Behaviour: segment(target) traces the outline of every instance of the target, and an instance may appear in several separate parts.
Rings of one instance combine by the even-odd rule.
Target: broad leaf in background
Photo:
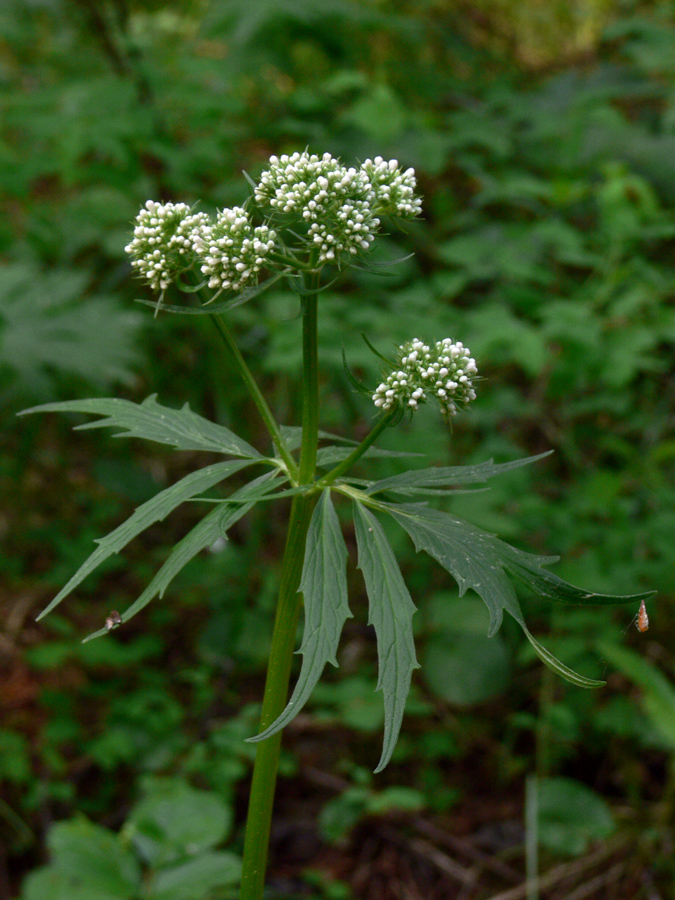
[[[175,545],[165,562],[140,596],[120,615],[121,623],[125,623],[140,611],[157,596],[161,599],[168,585],[183,567],[201,551],[211,546],[220,538],[227,538],[227,530],[250,510],[256,501],[256,495],[266,490],[270,480],[279,474],[275,471],[266,473],[232,494],[224,504],[220,504],[203,518],[186,536]],[[84,638],[85,642],[109,633],[109,629],[104,627]]]
[[[490,638],[486,636],[489,619],[487,608],[473,598],[456,596],[454,592],[450,595],[443,593],[435,596],[425,603],[424,611],[428,636],[425,640],[422,659],[422,676],[436,695],[456,706],[471,706],[493,698],[506,690],[511,682],[509,655],[506,644],[499,633]]]
[[[598,650],[614,665],[643,690],[642,704],[651,721],[653,729],[660,734],[670,748],[675,750],[675,685],[651,663],[635,652],[607,641],[598,645]]]
[[[106,559],[110,556],[117,553],[135,537],[152,524],[162,520],[180,504],[205,491],[236,472],[253,463],[249,460],[218,463],[204,468],[190,474],[144,503],[123,523],[105,537],[96,541],[100,545],[96,549],[51,602],[40,614],[38,620],[46,615],[53,609],[78,585]]]
[[[95,900],[135,900],[141,888],[141,875],[140,866],[134,855],[112,832],[82,817],[70,821],[57,823],[49,830],[48,843],[52,858],[49,864],[28,876],[23,889],[23,900]]]
[[[161,869],[150,880],[144,900],[193,900],[197,898],[224,897],[223,891],[228,888],[233,889],[238,885],[241,879],[241,860],[234,853],[226,851],[208,851],[195,858],[174,866]],[[227,893],[227,897],[235,895]]]
[[[604,799],[584,784],[573,779],[561,777],[542,778],[537,783],[538,799],[538,832],[540,844],[553,852],[566,855],[579,855],[585,852],[593,841],[603,840],[610,836],[616,827],[611,811]]]
[[[377,638],[379,671],[377,689],[383,692],[385,715],[383,751],[375,772],[381,771],[389,762],[399,734],[413,670],[419,667],[415,652],[412,617],[416,609],[402,577],[393,551],[379,522],[372,513],[357,501],[354,505],[354,518],[358,549],[358,566],[362,570],[369,600],[369,623],[374,626]]]
[[[55,271],[45,274],[36,267],[14,264],[0,269],[0,361],[11,371],[2,392],[6,402],[11,395],[39,399],[54,395],[59,373],[79,377],[89,383],[104,387],[116,382],[129,382],[133,376],[132,368],[140,358],[135,345],[142,323],[142,317],[124,307],[112,297],[96,296],[81,299],[87,293],[88,275],[70,270]]]
[[[301,671],[293,693],[283,713],[262,733],[247,740],[254,742],[271,736],[290,722],[305,704],[328,662],[337,666],[336,650],[345,620],[351,616],[348,604],[346,570],[347,550],[338,519],[328,490],[324,490],[314,510],[307,535],[305,557],[299,590],[304,596],[305,627],[300,651],[303,655]]]
[[[180,410],[165,407],[156,402],[156,394],[148,397],[140,404],[117,398],[87,399],[43,404],[23,411],[21,415],[43,412],[78,412],[104,416],[103,420],[77,425],[76,430],[110,427],[123,428],[115,436],[136,437],[174,446],[181,450],[201,450],[254,459],[264,458],[255,449],[224,426],[214,423],[192,411],[186,403]]]
[[[233,813],[231,806],[214,792],[195,788],[181,778],[148,778],[144,796],[134,807],[127,822],[127,829],[137,853],[151,866],[156,867],[173,864],[213,849],[228,837],[232,829]]]

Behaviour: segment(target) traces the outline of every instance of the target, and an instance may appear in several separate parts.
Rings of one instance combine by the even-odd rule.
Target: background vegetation
[[[433,411],[387,437],[396,449],[425,449],[432,463],[455,464],[555,450],[554,456],[493,483],[492,491],[456,501],[453,509],[533,552],[562,554],[556,573],[599,592],[657,589],[647,635],[630,628],[631,609],[570,611],[529,600],[527,617],[555,653],[588,676],[608,678],[608,688],[590,693],[554,679],[509,627],[488,642],[482,608],[402,542],[399,549],[414,598],[421,659],[394,763],[377,779],[370,774],[378,758],[382,710],[375,688],[375,650],[362,602],[347,626],[339,670],[327,672],[308,709],[288,730],[269,884],[273,898],[515,898],[538,845],[542,898],[663,898],[675,895],[675,697],[673,540],[675,535],[675,4],[670,0],[521,0],[284,0],[276,3],[211,0],[6,0],[0,9],[0,401],[3,416],[0,626],[0,900],[205,900],[226,897],[237,876],[251,747],[275,596],[283,514],[241,521],[233,541],[195,562],[166,597],[113,636],[81,646],[78,640],[136,597],[171,545],[192,523],[189,507],[144,536],[37,627],[34,618],[101,537],[139,503],[189,469],[185,456],[113,439],[105,432],[73,433],[64,417],[13,418],[19,409],[37,402],[97,394],[191,405],[260,443],[260,426],[207,331],[180,317],[153,318],[132,300],[147,293],[133,278],[123,251],[136,210],[149,197],[219,207],[243,200],[241,169],[257,174],[269,155],[308,147],[353,161],[380,154],[416,168],[425,202],[425,220],[378,243],[383,260],[416,253],[387,280],[361,273],[322,302],[324,427],[351,437],[365,432],[372,410],[345,384],[340,357],[342,343],[359,375],[375,385],[378,373],[358,334],[364,330],[383,352],[412,335],[463,339],[486,377],[477,402],[449,433]],[[281,289],[232,313],[243,350],[263,364],[270,401],[289,423],[298,421],[292,378],[300,358],[296,301]]]

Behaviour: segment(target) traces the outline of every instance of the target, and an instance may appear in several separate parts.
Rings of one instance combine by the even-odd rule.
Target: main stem
[[[297,495],[293,499],[283,560],[279,596],[272,638],[260,725],[264,731],[281,713],[286,706],[297,625],[302,599],[298,591],[304,559],[306,537],[316,496]],[[273,806],[282,734],[278,732],[257,745],[250,795],[244,846],[240,900],[262,900],[263,894]],[[315,475],[318,434],[317,297],[314,293],[304,296],[303,336],[302,439],[298,479],[300,484],[312,483]],[[318,288],[316,281],[311,287]]]

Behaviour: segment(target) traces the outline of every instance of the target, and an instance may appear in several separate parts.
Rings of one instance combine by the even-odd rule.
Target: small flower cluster
[[[458,410],[476,397],[471,378],[477,374],[477,366],[468,349],[460,342],[455,343],[449,338],[438,341],[432,349],[416,338],[399,347],[398,369],[389,375],[385,381],[379,385],[372,398],[376,407],[386,411],[399,404],[406,406],[413,411],[431,395],[437,397],[444,416],[454,416]]]
[[[194,236],[209,222],[206,213],[191,213],[191,209],[184,203],[167,203],[163,204],[148,200],[136,219],[133,239],[124,250],[133,257],[132,264],[156,292],[164,292],[180,273],[192,263],[194,247]]]
[[[320,156],[296,152],[290,156],[270,157],[270,169],[262,173],[259,183],[255,190],[255,199],[261,207],[269,206],[274,214],[290,214],[301,218],[309,225],[308,236],[318,253],[318,262],[328,262],[367,250],[381,224],[372,211],[373,194],[370,184],[362,171],[344,167],[327,152]]]
[[[397,160],[393,159],[388,161],[378,156],[374,160],[366,159],[361,168],[371,183],[376,199],[376,206],[375,211],[379,214],[407,218],[413,218],[421,213],[421,198],[415,195],[416,181],[414,169],[408,168],[405,172],[401,171]]]
[[[386,162],[380,157],[365,162],[359,169],[345,167],[327,152],[320,156],[296,152],[290,156],[270,157],[270,168],[263,173],[255,190],[255,199],[262,208],[270,207],[273,214],[290,214],[300,217],[309,225],[308,238],[318,252],[318,262],[331,262],[367,250],[380,226],[379,213],[408,218],[416,216],[421,211],[421,200],[414,196],[415,180],[412,168],[402,173],[396,159]]]
[[[198,230],[194,237],[194,248],[201,262],[201,272],[209,278],[208,284],[209,288],[239,290],[255,279],[270,253],[274,250],[276,237],[275,232],[265,225],[254,228],[245,209],[237,207],[218,212],[215,223],[209,223]]]

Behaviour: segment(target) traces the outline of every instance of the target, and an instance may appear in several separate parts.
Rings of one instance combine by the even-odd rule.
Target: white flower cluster
[[[419,214],[422,202],[415,195],[415,177],[412,168],[402,172],[396,160],[370,159],[358,168],[344,166],[327,152],[320,156],[305,152],[272,157],[253,194],[264,224],[255,227],[246,208],[236,207],[220,211],[214,221],[204,213],[193,213],[186,204],[160,203],[148,200],[136,219],[133,239],[125,249],[132,257],[132,264],[156,292],[164,292],[179,275],[197,261],[212,290],[240,290],[254,281],[278,244],[282,255],[285,248],[272,227],[280,221],[293,242],[300,240],[300,250],[309,248],[311,265],[334,262],[339,264],[368,249],[380,227],[380,214],[409,218]]]
[[[174,204],[169,202],[164,204],[148,200],[137,216],[133,239],[124,250],[133,257],[132,264],[156,292],[164,292],[180,272],[184,271],[192,262],[194,246],[194,235],[209,222],[206,213],[191,213],[190,207],[183,203]]]
[[[413,169],[402,174],[396,160],[385,162],[378,156],[375,161],[367,160],[359,169],[345,167],[328,153],[321,155],[297,153],[270,158],[270,168],[262,173],[254,198],[262,208],[269,207],[272,214],[294,215],[307,223],[309,244],[318,250],[318,262],[330,262],[366,251],[381,225],[375,212],[407,217],[418,215],[422,202],[414,196],[415,179]]]
[[[419,215],[421,211],[421,198],[415,195],[416,181],[414,169],[408,168],[405,172],[401,171],[397,160],[393,159],[388,161],[379,156],[373,160],[367,159],[361,167],[369,179],[376,197],[376,210],[378,214],[409,218]]]
[[[209,278],[208,287],[220,289],[239,290],[255,279],[270,253],[274,250],[276,237],[275,232],[265,225],[254,228],[245,209],[237,207],[218,212],[215,222],[204,225],[194,235],[194,248],[201,262],[201,272]]]
[[[379,385],[372,398],[376,407],[386,411],[401,403],[413,411],[431,395],[437,397],[444,416],[454,416],[460,407],[476,398],[471,378],[477,374],[477,364],[461,341],[455,343],[449,338],[438,341],[432,349],[416,338],[399,347],[398,370],[390,374],[385,381]]]

